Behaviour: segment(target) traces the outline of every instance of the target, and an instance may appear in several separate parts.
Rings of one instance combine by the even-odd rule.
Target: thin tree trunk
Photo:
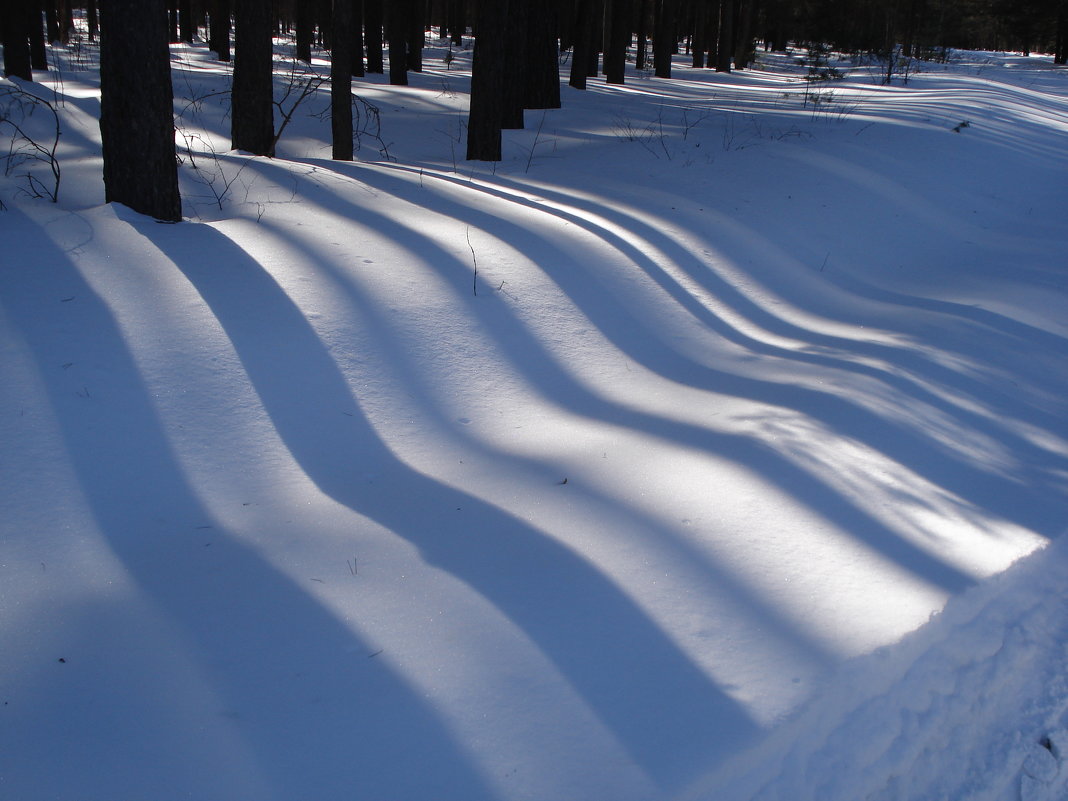
[[[106,0],[101,7],[102,31],[100,53],[101,102],[100,123],[103,154],[103,173],[106,201],[122,203],[135,211],[168,221],[181,221],[181,202],[178,188],[166,9],[163,0]]]
[[[361,77],[365,76],[364,57],[364,35],[363,28],[364,0],[353,0],[352,42],[351,65],[352,76]]]
[[[571,87],[582,90],[586,89],[590,56],[590,50],[594,48],[593,38],[594,34],[594,0],[577,0],[574,19],[574,38],[569,83]]]

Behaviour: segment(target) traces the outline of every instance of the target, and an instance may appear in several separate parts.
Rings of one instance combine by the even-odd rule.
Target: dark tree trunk
[[[392,0],[389,6],[386,21],[387,35],[389,50],[389,84],[394,85],[408,85],[408,79],[407,75],[408,63],[407,55],[410,21],[410,0]]]
[[[650,0],[638,0],[638,9],[636,39],[636,47],[635,70],[641,71],[646,69],[646,60],[647,36],[649,13],[649,4]]]
[[[59,0],[57,12],[59,27],[59,41],[65,45],[69,45],[71,34],[74,30],[74,26],[73,9],[71,0]]]
[[[372,74],[383,74],[384,68],[382,41],[382,32],[383,22],[382,13],[383,9],[382,0],[365,0],[364,11],[364,34],[367,59],[366,72]]]
[[[671,78],[672,57],[677,45],[677,0],[656,0],[656,8],[653,45],[654,73],[656,77],[665,78]]]
[[[520,76],[525,86],[523,106],[528,109],[551,109],[560,108],[559,48],[557,39],[558,13],[556,3],[549,3],[544,6],[536,7],[530,12],[526,30],[526,65],[522,67]]]
[[[106,201],[122,203],[135,211],[168,221],[181,221],[181,203],[178,189],[166,9],[163,0],[105,0],[101,8],[102,31],[100,53],[101,105],[100,124],[103,152],[103,173]]]
[[[733,0],[720,0],[718,41],[716,51],[716,71],[729,73],[731,69],[732,46],[734,22],[734,15],[733,10],[734,4]]]
[[[708,24],[708,0],[696,0],[694,9],[693,28],[693,34],[691,44],[692,67],[696,69],[705,68],[705,55],[708,48],[706,39]]]
[[[735,69],[744,69],[749,66],[755,55],[755,45],[752,33],[752,26],[753,2],[749,0],[741,0],[737,7],[735,21],[736,25],[734,55]]]
[[[35,8],[39,14],[43,6],[47,30],[47,38],[48,42],[56,42],[60,41],[60,28],[59,17],[55,3],[50,0],[46,3],[41,0],[30,0],[25,6]],[[17,4],[19,0],[8,0],[13,4]]]
[[[476,19],[476,36],[473,63],[471,97],[468,127],[467,160],[500,161],[502,146],[501,126],[506,62],[506,36],[509,1],[479,2]]]
[[[314,28],[313,9],[310,3],[305,0],[296,0],[295,7],[295,55],[297,59],[307,64],[311,64],[312,54],[312,43]]]
[[[595,49],[594,38],[594,0],[577,0],[575,7],[574,24],[574,37],[571,67],[569,77],[569,85],[575,89],[585,90],[588,76],[588,67],[590,59],[590,51]]]
[[[504,72],[501,127],[505,129],[524,129],[524,104],[526,89],[524,77],[525,71],[529,71],[528,48],[527,39],[531,0],[510,0],[505,37],[505,61]]]
[[[193,14],[191,0],[179,0],[179,16],[180,36],[183,42],[192,43],[194,40],[196,32],[196,26]]]
[[[363,18],[364,0],[353,0],[352,38],[351,67],[352,76],[361,77],[365,76],[364,57],[364,45]]]
[[[632,0],[608,0],[606,7],[608,18],[608,34],[604,60],[606,83],[613,84],[623,84],[625,80],[626,53],[631,40]]]
[[[463,35],[466,30],[466,5],[465,0],[446,0],[446,13],[448,30],[452,44],[457,46],[461,46],[463,41]]]
[[[422,72],[422,53],[425,43],[425,15],[426,9],[424,0],[409,0],[409,15],[407,45],[407,57],[406,66],[409,71]]]
[[[42,23],[41,0],[32,0],[26,6],[26,29],[29,39],[31,64],[34,70],[48,70],[47,50],[44,25]],[[53,12],[58,22],[59,17]],[[7,0],[15,4],[15,0]],[[52,8],[51,2],[47,7]]]
[[[97,13],[98,9],[97,0],[87,0],[86,6],[88,30],[88,36],[90,41],[96,41],[99,34],[98,16]]]
[[[30,51],[27,8],[29,4],[24,5],[10,0],[1,0],[0,5],[0,33],[2,37],[5,77],[15,77],[32,82],[32,63]]]
[[[232,148],[263,156],[273,156],[274,137],[273,124],[273,79],[272,28],[269,3],[258,0],[235,0],[235,36],[231,115]]]
[[[351,161],[353,157],[353,124],[351,86],[351,64],[352,60],[351,45],[353,20],[352,7],[352,0],[333,0],[332,30],[333,36],[333,49],[331,53],[331,108],[332,158],[336,160]]]
[[[230,46],[231,24],[231,16],[230,12],[231,0],[209,0],[210,28],[210,39],[209,46],[217,55],[220,62],[229,62],[231,57]]]

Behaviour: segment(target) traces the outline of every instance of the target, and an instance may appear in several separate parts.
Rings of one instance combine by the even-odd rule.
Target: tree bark
[[[475,47],[473,59],[472,82],[468,129],[467,160],[500,161],[502,148],[501,124],[503,112],[505,71],[506,67],[506,44],[505,39],[509,0],[497,0],[493,2],[480,2],[477,10]]]
[[[389,50],[389,84],[403,86],[408,85],[408,60],[407,56],[410,24],[409,6],[411,0],[392,0],[388,8],[388,13],[386,19],[386,32]]]
[[[384,68],[383,51],[382,47],[383,11],[382,0],[365,0],[364,11],[364,34],[367,60],[366,65],[366,72],[372,74],[383,74]]]
[[[521,69],[520,79],[524,82],[524,95],[523,106],[527,109],[555,109],[561,106],[559,67],[559,50],[557,37],[558,23],[558,11],[556,2],[550,2],[529,12],[529,17],[526,29],[526,64]]]
[[[261,0],[235,0],[235,36],[231,115],[231,136],[233,148],[262,156],[272,156],[274,141],[273,118],[273,61],[270,4]]]
[[[18,78],[32,82],[32,64],[29,41],[27,5],[13,0],[3,0],[0,4],[0,34],[2,38],[5,76]]]
[[[179,221],[181,217],[174,138],[173,107],[166,9],[163,0],[105,0],[101,5],[101,35],[100,58],[101,100],[100,125],[103,150],[103,174],[106,201],[122,203],[135,211],[166,221]]]
[[[594,39],[594,0],[577,0],[575,9],[574,22],[574,38],[571,67],[569,77],[569,85],[575,89],[585,90],[589,71],[590,51],[595,48]]]
[[[611,84],[623,84],[625,80],[625,72],[626,54],[631,38],[631,21],[633,13],[632,0],[610,0],[606,6],[608,13],[608,34],[604,60],[606,83]]]
[[[332,30],[333,34],[333,49],[331,53],[331,108],[332,158],[336,160],[351,161],[353,157],[353,127],[351,85],[351,65],[352,61],[351,46],[353,16],[352,11],[352,0],[333,0]]]

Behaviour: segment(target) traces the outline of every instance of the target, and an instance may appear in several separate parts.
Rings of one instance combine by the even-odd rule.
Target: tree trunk
[[[383,74],[384,68],[382,41],[382,13],[383,9],[382,0],[365,0],[364,11],[364,34],[367,59],[366,72],[372,74]]]
[[[103,174],[106,201],[122,203],[135,211],[168,221],[181,221],[181,203],[178,188],[166,9],[163,0],[105,0],[101,8],[102,31],[100,53],[101,106],[100,124],[103,152]]]
[[[232,148],[263,156],[272,156],[274,141],[273,118],[273,62],[270,5],[262,0],[235,0],[235,37],[231,113]]]
[[[734,25],[733,0],[720,0],[719,19],[719,34],[717,44],[716,71],[729,73],[731,69],[732,46]]]
[[[353,15],[352,10],[352,0],[333,0],[332,30],[333,36],[333,49],[331,53],[331,108],[332,158],[336,160],[351,161],[353,157],[353,126],[351,84],[351,68],[352,58],[351,47]]]
[[[389,53],[389,84],[403,86],[408,85],[407,71],[408,67],[407,56],[410,20],[409,10],[410,0],[393,0],[389,6],[386,20],[386,24]]]
[[[594,0],[577,0],[575,9],[574,24],[574,38],[571,67],[569,78],[569,85],[575,89],[585,90],[587,81],[590,52],[594,47]]]
[[[468,132],[467,160],[500,161],[502,148],[501,126],[506,62],[506,44],[505,39],[509,6],[508,0],[497,0],[493,2],[480,2],[477,10]]]
[[[210,28],[210,34],[209,48],[216,52],[219,62],[230,62],[230,54],[231,16],[230,12],[231,0],[209,0]]]
[[[179,5],[179,18],[180,36],[183,42],[192,43],[194,40],[196,32],[196,27],[192,9],[192,4],[191,0],[180,0]]]
[[[97,0],[87,0],[86,6],[88,29],[88,35],[89,41],[96,41],[99,33],[98,18],[98,9]]]
[[[654,73],[656,77],[665,78],[671,78],[672,55],[676,48],[677,40],[677,0],[656,0],[655,24],[653,38]]]
[[[406,66],[409,71],[422,72],[422,53],[425,43],[425,16],[426,10],[425,3],[421,0],[408,0],[409,15],[407,45],[407,57]]]
[[[650,0],[638,0],[638,8],[636,38],[636,46],[635,69],[640,72],[646,69],[646,60],[647,36],[649,12],[649,4]]]
[[[623,84],[625,80],[626,53],[631,39],[632,0],[609,0],[606,9],[608,17],[608,34],[604,60],[606,83],[613,84]]]
[[[48,65],[45,29],[42,23],[41,0],[31,0],[26,7],[26,31],[29,37],[30,53],[32,68],[43,71],[48,69]],[[57,22],[57,33],[59,16],[53,12]],[[16,0],[7,0],[14,4]],[[50,2],[48,8],[52,7]]]
[[[2,38],[5,76],[10,78],[15,77],[32,82],[32,64],[29,41],[27,6],[12,0],[3,0],[0,4],[0,34]]]
[[[554,1],[531,10],[526,28],[526,65],[521,67],[520,77],[525,87],[523,105],[526,109],[553,109],[561,107],[560,84],[559,51],[557,36],[558,22],[558,8]]]
[[[298,0],[295,4],[295,55],[297,59],[307,64],[311,64],[312,54],[312,42],[314,29],[313,8],[306,0]]]
[[[363,18],[364,0],[353,0],[353,7],[352,34],[351,71],[353,76],[362,78],[365,74],[364,57],[364,45]]]

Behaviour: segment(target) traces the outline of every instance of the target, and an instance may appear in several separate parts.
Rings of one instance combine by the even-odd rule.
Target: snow
[[[365,132],[356,164],[329,162],[325,90],[295,115],[272,161],[228,152],[226,72],[198,45],[173,48],[185,222],[167,226],[102,201],[96,73],[55,47],[64,71],[21,86],[54,102],[62,118],[60,203],[29,200],[16,172],[0,182],[0,365],[0,487],[0,796],[30,799],[564,799],[949,799],[1053,801],[1068,791],[1066,482],[1068,478],[1067,75],[1043,57],[961,52],[886,88],[877,65],[813,88],[796,60],[761,53],[759,70],[724,75],[677,66],[671,82],[630,74],[626,86],[565,90],[562,110],[527,112],[527,130],[507,132],[501,164],[462,161],[470,53],[428,48],[423,72],[401,89],[374,75],[353,88],[381,111],[381,143]],[[279,45],[279,97],[291,66]]]

